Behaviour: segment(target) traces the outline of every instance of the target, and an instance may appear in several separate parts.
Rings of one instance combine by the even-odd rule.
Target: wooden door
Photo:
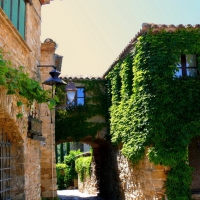
[[[200,193],[200,137],[197,137],[193,138],[190,144],[188,149],[189,151],[189,165],[194,168],[193,172],[192,173],[192,182],[191,187],[192,193]]]

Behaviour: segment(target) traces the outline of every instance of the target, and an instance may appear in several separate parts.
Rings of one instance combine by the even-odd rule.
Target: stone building
[[[26,106],[27,101],[24,98],[24,106],[17,106],[18,97],[15,95],[7,95],[5,90],[1,85],[0,90],[0,117],[1,143],[0,180],[1,178],[0,195],[0,199],[7,199],[11,198],[17,200],[27,199],[34,200],[41,199],[41,196],[46,197],[56,197],[56,178],[54,163],[54,126],[51,120],[54,115],[50,111],[47,105],[34,103],[30,108]],[[17,69],[20,66],[25,66],[25,69],[31,78],[41,83],[49,76],[50,67],[46,68],[39,68],[40,65],[55,65],[55,58],[57,58],[57,63],[61,63],[61,56],[55,56],[55,43],[51,40],[47,39],[41,46],[40,38],[41,32],[41,6],[50,3],[50,0],[0,0],[0,47],[3,51],[4,58],[12,63],[12,67]],[[34,139],[28,137],[28,118],[31,112],[34,117],[42,121],[42,137]],[[16,117],[17,113],[23,113],[23,117],[19,119]],[[51,89],[47,86],[45,89]]]
[[[105,134],[97,140],[97,133],[91,144],[94,150],[93,155],[93,161],[91,167],[91,178],[85,177],[84,182],[79,182],[79,190],[91,193],[92,194],[97,193],[106,199],[114,200],[156,200],[167,199],[171,200],[188,199],[192,198],[196,199],[200,199],[199,158],[200,139],[199,132],[200,121],[199,108],[199,72],[200,36],[199,31],[200,25],[191,26],[191,25],[184,26],[148,24],[144,23],[141,29],[125,48],[123,51],[104,74],[102,80],[107,79],[106,83],[108,91],[109,103],[104,105],[110,114],[106,120],[109,120],[108,130],[110,130],[110,135],[113,145],[110,140]],[[74,77],[74,83],[82,79]],[[91,82],[98,81],[93,78]]]
[[[197,107],[192,105],[188,99],[190,95],[191,100],[196,102],[199,98],[198,94],[200,88],[196,87],[199,83],[199,57],[200,47],[199,43],[200,39],[199,30],[200,25],[177,25],[153,24],[143,23],[141,29],[125,48],[119,56],[105,73],[104,77],[108,80],[111,98],[110,117],[110,126],[112,141],[119,144],[117,150],[113,150],[112,158],[115,160],[117,178],[118,186],[112,188],[116,191],[120,191],[118,199],[167,199],[172,200],[177,199],[190,199],[192,194],[192,198],[199,199],[200,194],[199,169],[199,131],[192,126],[193,123],[199,124],[199,115]],[[185,85],[187,85],[187,91],[195,89],[197,90],[193,93],[188,94],[185,89]],[[138,158],[141,154],[140,162],[133,160]],[[187,132],[183,131],[187,125]],[[190,167],[194,169],[191,174]],[[185,118],[180,119],[184,114]],[[152,162],[160,164],[156,165]]]

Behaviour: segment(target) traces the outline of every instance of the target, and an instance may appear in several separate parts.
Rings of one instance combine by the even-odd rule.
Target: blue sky
[[[77,75],[100,76],[105,72],[122,51],[129,42],[141,28],[143,23],[168,24],[166,25],[172,24],[176,25],[181,24],[185,25],[189,24],[193,25],[200,24],[200,0],[53,0],[50,4],[42,6],[42,30],[41,39],[42,43],[47,37],[53,39],[58,45],[56,53],[63,56],[62,75],[66,75],[73,76]]]

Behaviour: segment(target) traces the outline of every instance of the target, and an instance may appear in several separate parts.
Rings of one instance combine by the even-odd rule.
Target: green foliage
[[[66,189],[65,176],[65,172],[67,165],[63,163],[57,163],[56,166],[57,179],[57,183],[58,187],[59,190]]]
[[[76,171],[79,175],[81,181],[83,182],[84,178],[84,174],[86,176],[90,176],[90,172],[91,172],[90,168],[92,159],[92,156],[87,156],[89,157],[81,157],[76,159],[75,164],[75,169]]]
[[[65,161],[63,162],[65,162],[67,166],[65,172],[65,179],[66,185],[67,187],[71,185],[69,184],[71,184],[73,180],[78,178],[78,176],[75,170],[75,164],[76,156],[80,154],[81,154],[80,150],[76,150],[78,151],[70,151],[69,155],[65,156]]]
[[[200,100],[199,96],[200,86],[200,77],[174,77],[181,54],[200,54],[200,29],[179,29],[174,32],[170,32],[162,31],[154,34],[151,30],[147,33],[139,37],[133,52],[128,55],[123,61],[119,61],[111,72],[107,75],[109,90],[109,95],[112,103],[110,109],[110,131],[113,144],[123,143],[122,153],[135,164],[144,157],[146,147],[149,147],[148,155],[151,161],[155,164],[170,166],[171,170],[169,172],[166,184],[167,192],[169,200],[185,200],[190,198],[191,170],[188,164],[188,146],[192,138],[200,135],[199,129],[200,127]]]
[[[192,180],[191,173],[191,167],[190,167],[184,162],[179,162],[181,163],[177,163],[177,165],[169,171],[167,180],[166,185],[167,188],[170,188],[167,192],[168,199],[181,200],[187,200],[191,199],[191,195],[190,186]],[[174,192],[177,191],[179,192]],[[181,185],[180,183],[181,181]]]
[[[107,99],[105,87],[105,80],[77,80],[76,82],[82,85],[84,85],[85,89],[85,105],[78,106],[73,110],[62,110],[60,109],[56,111],[56,123],[55,121],[56,142],[61,141],[66,141],[68,136],[77,141],[87,136],[91,136],[94,137],[98,131],[102,130],[102,128],[106,126],[106,122],[90,122],[87,120],[95,116],[101,116],[107,119]],[[61,87],[56,89],[56,93],[60,99],[67,99],[65,97],[65,87]],[[66,103],[61,100],[61,104]]]
[[[56,164],[57,176],[57,180],[58,188],[61,189],[65,189],[72,185],[73,185],[73,180],[78,178],[77,172],[75,170],[75,164],[76,156],[82,153],[79,151],[81,150],[73,151],[74,150],[70,151],[69,155],[65,156],[65,158],[64,163],[60,163]]]
[[[51,92],[50,91],[46,91],[42,89],[39,82],[34,80],[30,78],[28,73],[25,72],[26,68],[22,66],[21,66],[16,69],[12,67],[12,62],[8,61],[3,58],[3,51],[4,50],[0,49],[0,86],[4,86],[7,90],[7,95],[10,95],[15,94],[15,95],[23,97],[27,99],[29,104],[31,104],[34,100],[38,102],[39,103],[41,103],[49,101],[49,108],[52,109],[55,107],[55,102],[59,100],[55,98],[50,98],[51,94]],[[19,101],[18,100],[17,105],[17,106],[21,106],[23,102]],[[20,112],[17,116],[19,118],[23,116]]]

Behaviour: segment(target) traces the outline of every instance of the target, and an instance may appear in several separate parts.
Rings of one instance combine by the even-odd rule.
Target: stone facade
[[[57,184],[56,186],[57,180],[56,176],[55,153],[55,112],[53,111],[48,110],[47,105],[45,104],[41,104],[41,121],[42,119],[44,125],[42,130],[44,138],[45,137],[46,138],[45,145],[41,146],[41,180],[42,188],[41,186],[42,192],[42,197],[56,197],[57,195]],[[59,56],[55,54],[56,45],[54,41],[50,39],[47,39],[42,43],[41,48],[40,73],[42,82],[49,78],[50,77],[49,72],[53,69],[52,65],[55,65],[56,59],[55,61],[55,57],[58,58]],[[47,90],[52,90],[52,87],[47,85],[43,85],[44,89]]]
[[[90,176],[86,176],[85,174],[84,179],[82,182],[79,177],[78,180],[78,187],[79,191],[84,193],[93,194],[95,195],[99,193],[98,188],[98,183],[95,171],[95,164],[93,161],[91,164],[91,174]]]
[[[18,200],[26,199],[27,200],[37,200],[41,199],[41,174],[44,170],[41,159],[41,151],[45,151],[44,147],[41,147],[41,142],[39,141],[33,140],[27,137],[28,116],[30,112],[30,108],[26,107],[26,100],[23,98],[24,106],[20,107],[17,106],[18,97],[14,95],[6,95],[6,90],[2,87],[0,87],[0,129],[2,129],[7,138],[12,143],[11,150],[11,164],[13,168],[11,186],[12,186],[11,195],[13,199]],[[25,70],[29,73],[30,77],[36,80],[40,81],[39,69],[37,67],[40,63],[41,53],[40,49],[41,45],[40,39],[41,29],[41,2],[39,0],[34,0],[26,2],[26,19],[25,38],[24,40],[0,7],[0,46],[3,50],[4,58],[12,62],[12,66],[16,68],[19,66],[25,66]],[[46,122],[51,120],[51,116],[45,114],[50,112],[46,105],[40,105],[34,104],[33,106],[37,113],[36,117],[43,120],[43,126],[42,128],[48,144],[55,129]],[[17,119],[16,116],[19,112],[24,114],[22,119]],[[52,155],[48,160],[52,164]],[[42,1],[42,4],[51,2],[46,0],[47,1]],[[53,188],[57,187],[55,182]],[[53,197],[51,193],[49,197]]]
[[[123,193],[126,200],[147,200],[145,199],[152,200],[159,200],[163,198],[165,196],[164,183],[166,180],[166,173],[169,169],[167,167],[161,166],[160,165],[156,166],[151,163],[150,162],[148,158],[146,157],[140,162],[138,166],[134,166],[122,155],[120,151],[118,152],[117,153],[117,158],[118,168],[120,183],[121,193]]]
[[[169,168],[160,165],[154,166],[149,160],[146,156],[137,166],[133,166],[131,162],[126,158],[122,155],[121,151],[114,148],[109,144],[104,144],[97,149],[94,149],[94,156],[93,160],[91,177],[85,177],[83,184],[79,181],[78,189],[82,192],[86,192],[90,194],[94,194],[100,192],[100,195],[106,199],[113,200],[113,199],[118,200],[160,200],[165,197],[165,191],[164,186]]]

